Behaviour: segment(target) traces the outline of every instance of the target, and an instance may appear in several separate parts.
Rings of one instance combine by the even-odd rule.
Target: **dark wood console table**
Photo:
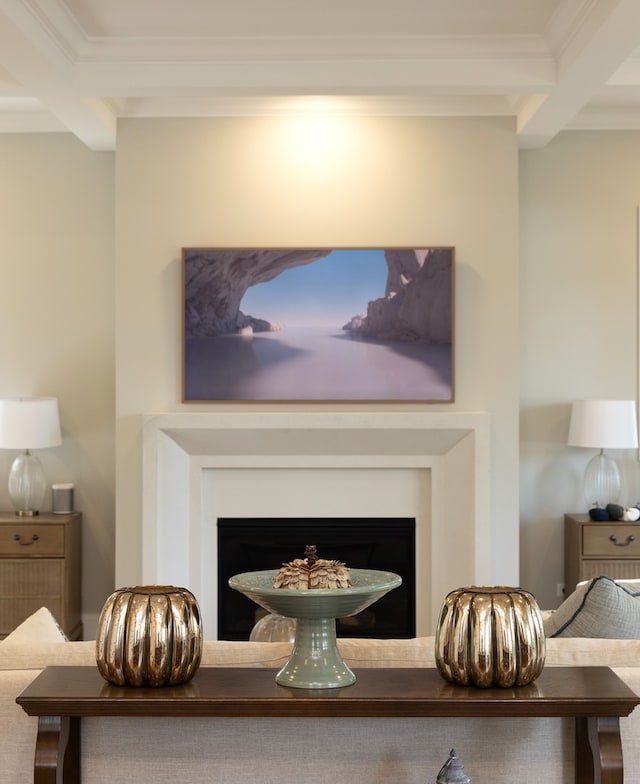
[[[292,717],[569,717],[575,720],[576,784],[623,784],[623,760],[618,718],[629,715],[640,700],[608,667],[547,667],[532,685],[511,689],[482,689],[462,687],[446,683],[435,669],[358,669],[356,684],[343,688],[323,690],[292,689],[276,685],[274,669],[202,667],[187,685],[154,689],[119,687],[106,683],[94,667],[47,667],[16,699],[27,714],[39,718],[35,755],[34,784],[80,784],[80,722],[83,717]]]

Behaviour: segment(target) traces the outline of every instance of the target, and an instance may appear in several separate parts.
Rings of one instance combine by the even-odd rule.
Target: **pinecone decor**
[[[351,587],[350,573],[343,562],[318,558],[316,545],[306,545],[304,559],[297,559],[283,565],[276,575],[273,584],[274,588],[293,590],[331,589]]]

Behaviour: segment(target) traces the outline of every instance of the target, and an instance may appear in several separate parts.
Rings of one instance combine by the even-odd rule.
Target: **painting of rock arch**
[[[454,401],[454,344],[453,335],[454,285],[454,247],[377,249],[241,249],[183,248],[183,401],[188,402],[267,401],[279,402],[334,401],[372,402],[407,401],[441,403]]]

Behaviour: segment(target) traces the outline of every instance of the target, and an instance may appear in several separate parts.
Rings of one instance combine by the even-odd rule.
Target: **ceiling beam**
[[[542,147],[569,123],[594,96],[598,94],[640,43],[640,18],[638,0],[600,0],[589,5],[583,18],[574,28],[574,32],[564,43],[557,55],[557,73],[556,86],[545,96],[534,96],[523,102],[517,124],[520,147],[531,148]]]
[[[200,62],[176,61],[170,63],[154,62],[93,62],[78,64],[78,85],[117,97],[158,96],[221,95],[303,95],[307,94],[440,95],[486,95],[536,93],[552,88],[555,81],[555,68],[552,60],[540,61],[467,60],[446,58],[387,59],[378,57],[364,60],[348,59],[319,59],[300,61],[218,61]]]
[[[3,0],[0,6],[0,48],[3,66],[12,77],[22,85],[24,93],[35,98],[66,128],[93,150],[114,150],[116,138],[116,117],[108,103],[100,98],[82,95],[74,85],[74,64],[70,56],[36,17],[22,4],[9,3]],[[11,14],[4,12],[8,6]]]

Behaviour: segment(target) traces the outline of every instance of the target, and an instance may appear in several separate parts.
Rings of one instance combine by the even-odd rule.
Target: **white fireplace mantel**
[[[220,517],[244,516],[264,509],[264,516],[330,516],[334,515],[366,516],[389,506],[399,515],[407,515],[405,495],[415,497],[417,598],[417,634],[431,633],[445,593],[461,585],[487,583],[490,572],[489,468],[490,464],[489,416],[486,412],[385,413],[146,413],[143,422],[143,581],[149,584],[177,584],[190,588],[199,600],[207,638],[215,637],[217,610],[215,521]],[[419,483],[421,491],[404,493],[410,482]]]

